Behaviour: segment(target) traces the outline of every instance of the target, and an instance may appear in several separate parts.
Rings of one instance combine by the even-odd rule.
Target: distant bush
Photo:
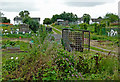
[[[84,23],[80,24],[79,23],[80,29],[82,29],[87,30],[88,26],[88,24]]]

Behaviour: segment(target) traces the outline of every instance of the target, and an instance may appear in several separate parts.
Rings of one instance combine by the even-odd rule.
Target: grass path
[[[91,52],[92,51],[104,54],[108,55],[109,52],[112,56],[113,55],[117,54],[117,52],[113,50],[104,49],[104,48],[96,46],[98,45],[93,45],[93,43],[90,48],[91,48]],[[56,28],[51,26],[52,25],[48,25],[53,29],[54,34],[58,34],[61,35],[62,33],[62,31]],[[14,41],[18,41],[29,42],[31,40],[27,39],[10,39],[8,40]],[[91,42],[92,44],[92,41]]]
[[[62,31],[58,29],[55,29],[57,28],[50,26],[52,25],[49,25],[53,30],[54,31],[58,34],[62,34]]]
[[[112,53],[108,53],[100,51],[96,51],[96,50],[91,49],[89,50],[97,53],[100,53],[106,55],[110,55],[118,57],[117,56],[117,55]]]
[[[106,49],[99,47],[91,45],[93,46],[90,47],[94,47],[101,50],[109,52],[112,51],[110,52],[115,52],[116,54],[116,51]]]
[[[112,56],[113,55],[117,54],[117,52],[113,50],[103,49],[105,48],[98,47],[94,45],[91,45],[91,51],[97,52],[100,53],[107,55],[108,55],[109,52]],[[54,28],[52,29],[59,32],[56,33],[60,32],[59,35],[61,33],[62,35],[62,31],[54,27],[50,26],[50,27]]]
[[[57,34],[52,27],[53,30],[52,30],[54,34]]]
[[[118,47],[116,45],[112,46],[111,44],[111,46],[107,44],[109,44],[112,43],[107,41],[103,43],[105,44],[104,45],[100,45],[100,43],[95,40],[91,40],[90,44],[90,48],[93,50],[106,53],[118,54]]]

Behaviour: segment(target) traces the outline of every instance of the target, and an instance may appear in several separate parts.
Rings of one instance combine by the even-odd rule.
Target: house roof
[[[92,22],[99,22],[103,19],[92,18],[91,17]],[[78,21],[83,21],[83,17],[79,18],[78,17]]]
[[[18,20],[22,20],[22,18],[17,16],[14,18],[14,21]],[[38,17],[32,17],[33,21],[34,20],[40,21],[40,18]]]
[[[22,18],[17,16],[14,18],[14,21],[18,20],[22,20]]]
[[[2,19],[7,17],[0,17]]]
[[[92,22],[99,22],[103,19],[92,18],[91,17]]]
[[[14,24],[6,23],[0,23],[0,25],[12,25]]]
[[[63,22],[65,20],[61,19],[57,19],[57,22]]]
[[[83,17],[79,18],[78,17],[78,21],[83,21]]]
[[[40,21],[40,18],[38,17],[32,17],[33,21],[34,20]]]

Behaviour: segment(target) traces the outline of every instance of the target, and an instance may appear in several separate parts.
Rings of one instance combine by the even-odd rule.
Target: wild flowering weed
[[[73,79],[75,78],[78,79],[76,78],[81,79],[79,78],[83,79],[80,77],[78,77],[79,75],[76,68],[75,69],[76,65],[75,63],[77,62],[73,59],[75,58],[70,54],[71,53],[64,50],[60,49],[62,50],[57,50],[57,54],[58,52],[57,56],[54,57],[53,55],[53,60],[55,64],[56,64],[58,69],[59,69],[62,74],[62,75],[66,75],[64,76],[63,76],[65,79],[67,73],[67,79],[69,76],[69,80],[70,78]]]
[[[18,58],[19,57],[16,57],[16,61]]]
[[[14,57],[11,57],[12,60]]]

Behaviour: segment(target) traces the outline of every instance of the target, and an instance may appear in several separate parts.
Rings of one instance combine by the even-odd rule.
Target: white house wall
[[[14,21],[15,26],[16,25],[23,24],[23,22],[21,21]]]

